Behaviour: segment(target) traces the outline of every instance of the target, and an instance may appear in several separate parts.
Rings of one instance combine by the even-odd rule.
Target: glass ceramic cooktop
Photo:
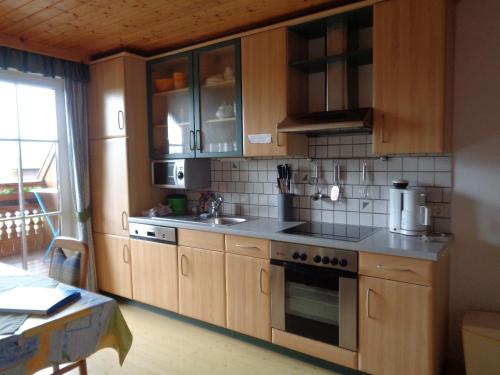
[[[310,236],[328,239],[355,242],[361,241],[363,239],[380,230],[381,229],[367,226],[348,225],[340,224],[333,224],[317,222],[307,222],[300,225],[281,231],[284,233],[299,235]]]

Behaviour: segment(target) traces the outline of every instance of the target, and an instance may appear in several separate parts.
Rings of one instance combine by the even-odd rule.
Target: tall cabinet
[[[152,205],[155,200],[155,195],[151,188],[149,159],[148,155],[146,93],[146,69],[144,60],[140,57],[128,54],[122,54],[98,61],[90,65],[90,81],[88,94],[89,112],[90,164],[93,229],[96,239],[95,243],[98,283],[101,290],[132,299],[130,242],[128,236],[128,218],[130,214],[138,214],[143,209]]]

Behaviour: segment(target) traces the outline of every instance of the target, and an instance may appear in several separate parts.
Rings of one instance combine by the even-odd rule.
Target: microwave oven
[[[156,187],[176,189],[191,189],[210,188],[210,159],[178,159],[176,160],[156,160],[152,161],[152,185]]]

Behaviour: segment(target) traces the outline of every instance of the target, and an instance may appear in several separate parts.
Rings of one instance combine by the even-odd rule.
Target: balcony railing
[[[52,239],[52,234],[45,222],[45,218],[41,216],[21,218],[21,213],[12,207],[0,207],[0,258],[21,255],[22,251],[22,241],[21,237],[22,225],[25,225],[27,247],[28,253],[34,251],[38,251],[46,249]],[[40,214],[40,210],[37,204],[25,205],[25,216],[30,215],[35,215]]]

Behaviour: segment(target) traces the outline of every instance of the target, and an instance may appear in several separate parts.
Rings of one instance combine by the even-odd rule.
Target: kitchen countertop
[[[276,219],[268,218],[252,218],[245,222],[228,226],[214,225],[178,220],[174,218],[140,217],[130,217],[128,222],[166,226],[244,236],[262,238],[271,240],[342,249],[406,257],[436,261],[449,245],[451,241],[452,236],[436,236],[418,237],[408,236],[392,233],[385,228],[378,231],[358,242],[352,242],[284,233],[279,232],[298,225],[304,221],[281,222]]]

